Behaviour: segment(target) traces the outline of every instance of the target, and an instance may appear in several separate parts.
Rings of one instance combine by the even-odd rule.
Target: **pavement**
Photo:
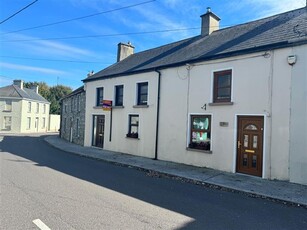
[[[74,144],[62,139],[57,135],[50,135],[45,138],[45,141],[51,145],[66,152],[72,153],[81,156],[118,164],[126,166],[133,167],[149,171],[153,173],[160,173],[168,176],[177,177],[205,185],[233,190],[264,198],[272,199],[283,202],[294,204],[294,205],[307,207],[307,185],[303,185],[292,183],[286,181],[270,180],[260,178],[241,174],[237,174],[220,171],[202,167],[197,167],[181,164],[136,156],[101,149],[93,147],[85,147]]]

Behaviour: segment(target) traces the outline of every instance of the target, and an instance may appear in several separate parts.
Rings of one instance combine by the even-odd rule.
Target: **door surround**
[[[93,115],[92,117],[93,121],[92,132],[92,146],[94,147],[103,148],[104,144],[104,138],[105,120],[105,116],[104,114],[100,114],[98,115]],[[100,126],[101,124],[101,128]]]
[[[263,118],[263,130],[262,137],[263,135],[262,148],[262,178],[266,178],[267,169],[266,171],[267,163],[266,159],[267,153],[267,149],[266,145],[267,139],[267,115],[265,114],[235,114],[234,121],[234,125],[233,142],[234,140],[233,149],[233,173],[239,173],[241,172],[237,172],[237,157],[238,153],[237,149],[238,137],[238,123],[239,117],[259,117]],[[244,174],[248,176],[250,174]],[[254,176],[252,175],[250,175],[250,176]]]

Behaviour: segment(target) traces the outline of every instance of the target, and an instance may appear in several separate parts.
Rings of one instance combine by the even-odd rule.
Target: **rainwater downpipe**
[[[155,155],[154,160],[158,160],[158,146],[159,130],[159,122],[160,100],[160,87],[161,75],[162,75],[160,71],[158,69],[154,69],[156,70],[154,71],[158,73],[158,83],[157,100],[157,107],[156,124],[156,129],[155,146]]]

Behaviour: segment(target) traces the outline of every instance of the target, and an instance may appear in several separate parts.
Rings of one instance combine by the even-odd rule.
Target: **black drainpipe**
[[[159,118],[160,102],[160,86],[161,72],[159,70],[155,69],[155,72],[159,73],[158,74],[158,84],[157,101],[157,108],[156,125],[156,131],[155,148],[155,155],[154,160],[158,160],[158,143],[159,127]]]

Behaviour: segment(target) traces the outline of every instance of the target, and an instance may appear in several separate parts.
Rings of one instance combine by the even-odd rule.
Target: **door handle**
[[[241,148],[241,142],[239,140],[237,143],[238,149]]]

